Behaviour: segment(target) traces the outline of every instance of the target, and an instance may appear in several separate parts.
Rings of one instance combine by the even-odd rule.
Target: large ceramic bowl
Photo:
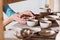
[[[52,22],[50,21],[43,21],[45,22],[40,22],[40,27],[43,28],[47,28],[51,26],[52,24]]]
[[[52,30],[44,30],[39,32],[40,36],[47,36],[45,37],[50,36],[51,36],[55,34],[56,32]]]
[[[36,26],[38,24],[38,20],[34,19],[29,19],[31,20],[27,20],[27,25],[33,27],[31,26]]]

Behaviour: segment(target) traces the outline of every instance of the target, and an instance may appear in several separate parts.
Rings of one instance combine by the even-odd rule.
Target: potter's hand
[[[23,19],[23,16],[26,16],[30,18],[35,18],[35,17],[32,11],[25,11],[20,14]]]
[[[26,11],[20,14],[14,14],[9,17],[6,21],[3,21],[3,26],[5,26],[14,20],[22,24],[26,24],[26,20],[23,16],[22,18],[22,15],[27,15],[31,17],[31,18],[35,18],[35,17],[32,13],[31,11]]]
[[[13,21],[14,20],[22,24],[26,24],[26,20],[22,18],[19,18],[22,16],[18,14],[15,14],[10,17],[12,20]]]
[[[32,13],[31,11],[26,11],[24,12],[20,13],[22,14],[15,14],[11,16],[12,19],[19,22],[19,23],[26,24],[26,19],[24,18],[24,14],[26,17],[26,15],[30,17],[31,18],[35,18],[35,17]]]

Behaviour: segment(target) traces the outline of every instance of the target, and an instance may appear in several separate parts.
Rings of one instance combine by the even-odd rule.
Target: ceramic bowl
[[[55,34],[56,32],[52,30],[44,30],[39,32],[40,36],[47,36],[45,37],[50,36],[51,36]]]
[[[38,20],[34,19],[30,19],[28,20],[27,21],[27,25],[33,27],[31,26],[36,26],[38,24]]]
[[[60,19],[56,19],[56,21],[60,27]]]
[[[42,21],[44,22],[40,22],[40,27],[43,28],[47,28],[51,26],[52,24],[52,22],[50,21]]]
[[[40,11],[43,12],[47,12],[46,8],[40,8]]]
[[[60,13],[57,13],[57,16],[60,16]]]
[[[45,21],[49,19],[47,18],[41,18],[41,20],[45,20]]]
[[[59,16],[53,15],[49,15],[50,17],[55,19],[58,18],[59,18]]]

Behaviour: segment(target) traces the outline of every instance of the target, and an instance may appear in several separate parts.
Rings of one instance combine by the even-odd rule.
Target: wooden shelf
[[[25,1],[23,0],[3,0],[3,4],[5,5],[6,4],[14,3],[14,2]]]
[[[52,10],[54,10],[54,0],[50,0],[50,4],[49,5]]]

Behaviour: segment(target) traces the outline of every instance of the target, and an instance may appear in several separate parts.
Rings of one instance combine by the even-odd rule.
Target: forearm
[[[13,21],[13,19],[11,17],[9,18],[8,19],[3,21],[3,26],[5,26],[9,24],[9,23]]]

